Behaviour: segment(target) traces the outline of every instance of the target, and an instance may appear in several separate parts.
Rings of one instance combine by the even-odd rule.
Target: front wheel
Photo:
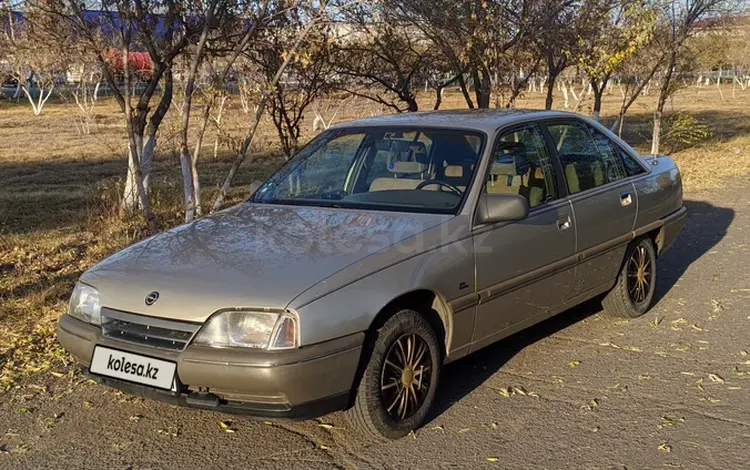
[[[648,311],[652,303],[656,286],[656,252],[652,241],[649,237],[645,237],[632,243],[626,252],[626,256],[615,285],[602,301],[605,312],[613,316],[629,318],[639,317]]]
[[[377,438],[397,439],[406,435],[423,424],[435,399],[442,361],[441,349],[435,332],[425,318],[417,312],[409,309],[399,311],[377,331],[371,355],[357,391],[355,403],[349,413],[350,420],[355,427]]]

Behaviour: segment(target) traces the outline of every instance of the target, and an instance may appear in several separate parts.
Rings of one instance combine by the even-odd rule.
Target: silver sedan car
[[[261,185],[247,202],[142,241],[110,257],[83,274],[72,295],[69,310],[59,321],[58,341],[81,362],[85,373],[104,384],[141,396],[187,406],[274,418],[305,419],[345,408],[358,429],[378,437],[399,438],[424,423],[435,400],[442,366],[591,298],[601,296],[605,313],[634,318],[649,310],[655,291],[657,258],[673,241],[685,222],[680,176],[674,162],[666,157],[643,157],[598,123],[577,115],[558,112],[472,111],[403,114],[342,124],[321,134]]]

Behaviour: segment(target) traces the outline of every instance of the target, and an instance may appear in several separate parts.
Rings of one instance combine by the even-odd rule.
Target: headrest
[[[526,157],[526,148],[524,144],[519,142],[500,142],[498,145],[496,154],[513,155],[517,155],[521,156]]]
[[[399,140],[381,139],[376,142],[376,147],[378,151],[384,151],[388,152],[387,159],[387,168],[390,172],[398,174],[406,174],[421,173],[427,170],[427,165],[428,161],[426,147],[423,142],[412,142]]]
[[[517,176],[520,174],[515,164],[513,163],[496,163],[498,162],[492,164],[490,171],[492,175],[499,176]]]
[[[529,171],[530,165],[526,157],[526,148],[524,144],[517,142],[501,142],[498,146],[491,168],[491,174],[495,175],[512,176],[524,175]]]
[[[408,174],[421,173],[427,170],[427,165],[417,162],[393,161],[389,159],[388,166],[388,170],[393,173],[400,174]]]
[[[457,178],[462,178],[463,176],[463,167],[459,165],[447,165],[444,170],[444,174],[446,177]]]

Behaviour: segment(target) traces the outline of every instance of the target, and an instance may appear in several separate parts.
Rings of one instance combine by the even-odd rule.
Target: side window
[[[531,208],[557,198],[556,180],[551,160],[543,136],[537,124],[530,124],[510,130],[501,135],[496,142],[485,183],[485,191],[490,194],[517,194],[525,196],[528,200]]]
[[[618,145],[614,145],[615,148],[623,164],[627,176],[635,176],[641,174],[646,173],[646,171],[640,163],[631,155],[624,150]]]
[[[589,130],[594,138],[600,152],[607,163],[609,170],[611,174],[610,181],[612,181],[623,178],[626,176],[631,176],[626,170],[622,156],[623,151],[605,135],[599,131],[589,126]]]
[[[576,122],[565,122],[563,123],[551,123],[547,126],[557,150],[564,171],[569,193],[573,194],[591,189],[624,178],[625,176],[621,161],[610,141],[600,133],[594,134],[598,137],[593,138],[586,126],[582,123]]]

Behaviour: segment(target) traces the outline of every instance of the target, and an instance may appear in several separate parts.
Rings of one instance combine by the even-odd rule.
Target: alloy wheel
[[[396,340],[390,348],[386,356],[381,375],[380,387],[383,403],[389,415],[396,420],[404,420],[414,415],[420,408],[424,402],[428,392],[432,373],[431,357],[428,345],[419,335],[411,334],[402,336]]]
[[[635,304],[639,304],[643,302],[647,299],[651,289],[653,272],[651,260],[645,247],[639,244],[633,252],[628,262],[628,291],[630,298]]]

